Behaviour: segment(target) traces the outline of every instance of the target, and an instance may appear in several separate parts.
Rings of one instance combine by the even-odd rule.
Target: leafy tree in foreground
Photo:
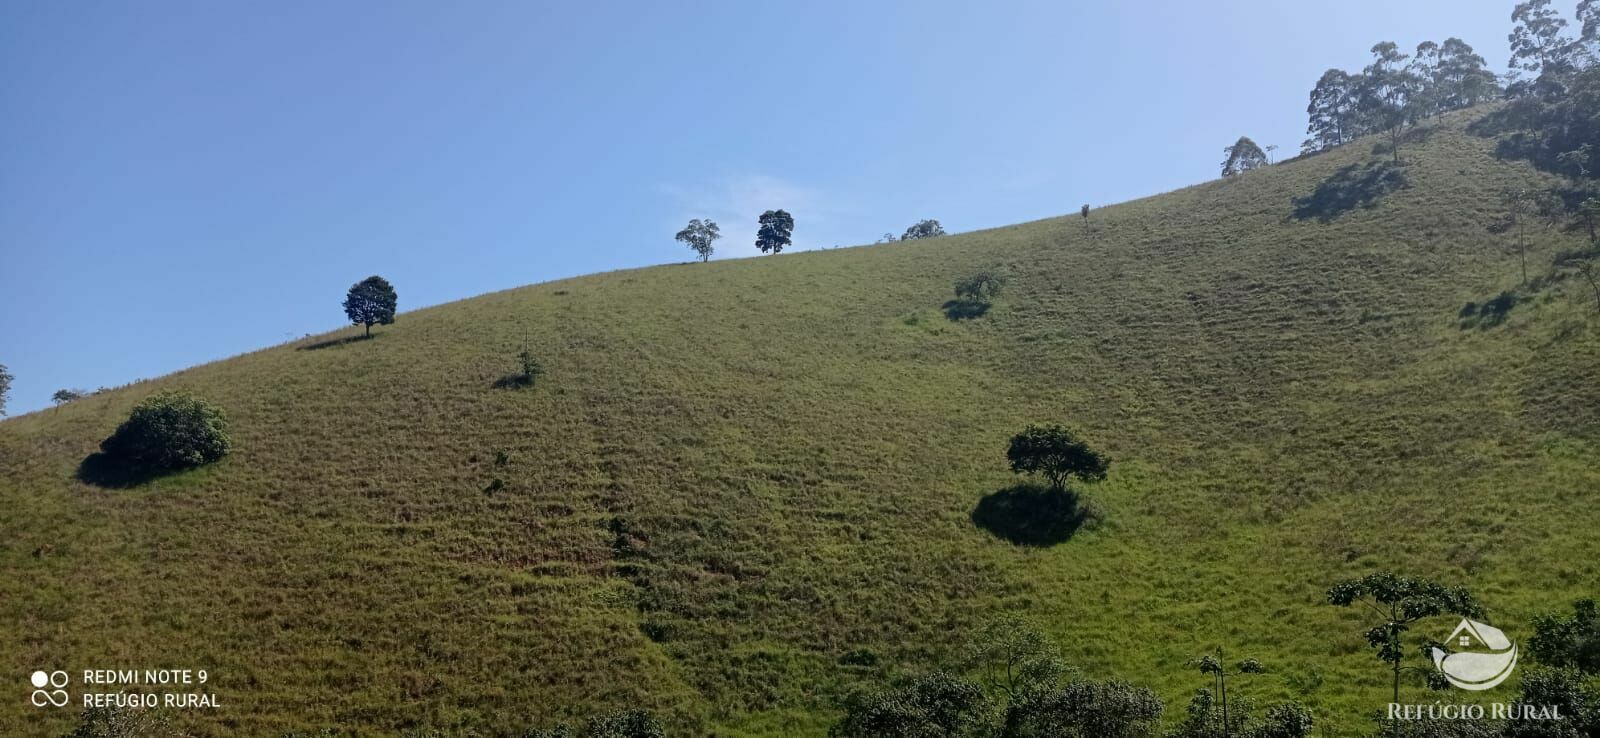
[[[988,624],[967,646],[963,667],[966,671],[979,673],[991,694],[1002,694],[1015,701],[1023,695],[1056,688],[1070,669],[1061,658],[1057,649],[1038,629],[1018,616],[1008,615]]]
[[[904,686],[881,691],[853,695],[846,700],[844,717],[829,730],[831,738],[983,738],[989,735],[992,707],[980,687],[969,680],[942,672],[935,672],[916,679]]]
[[[1267,156],[1259,146],[1247,136],[1242,136],[1234,144],[1224,148],[1226,157],[1222,165],[1222,176],[1227,177],[1236,175],[1246,171],[1267,166]]]
[[[721,237],[718,225],[710,219],[703,221],[699,219],[692,219],[685,228],[676,233],[675,239],[686,244],[701,258],[702,262],[708,261],[713,252],[713,242]]]
[[[1413,623],[1426,618],[1448,614],[1470,617],[1478,616],[1482,609],[1464,588],[1449,587],[1424,580],[1398,576],[1388,571],[1338,583],[1328,590],[1327,599],[1330,604],[1345,607],[1360,603],[1376,613],[1383,621],[1367,631],[1366,638],[1370,646],[1378,651],[1378,658],[1390,666],[1393,676],[1393,701],[1398,703],[1401,677],[1406,670],[1403,637]],[[1431,669],[1416,669],[1431,675],[1435,672]]]
[[[1534,634],[1529,640],[1529,651],[1537,661],[1547,666],[1575,668],[1589,675],[1600,675],[1600,619],[1594,599],[1584,599],[1573,602],[1573,616],[1565,617],[1558,614],[1541,614],[1533,620]]]
[[[343,304],[347,317],[353,324],[366,326],[366,336],[371,336],[370,331],[373,324],[389,325],[394,322],[397,306],[397,295],[391,284],[382,277],[374,275],[357,283],[351,287]]]
[[[792,234],[794,227],[794,218],[787,212],[781,209],[765,211],[760,217],[758,232],[755,246],[764,253],[778,254],[786,247],[792,244]]]
[[[1254,659],[1246,659],[1239,662],[1230,669],[1224,659],[1222,649],[1218,648],[1216,654],[1202,657],[1193,663],[1200,672],[1212,676],[1221,712],[1222,735],[1226,738],[1234,734],[1233,725],[1230,721],[1227,682],[1228,677],[1249,674],[1261,674],[1265,671],[1260,662]],[[1241,713],[1240,722],[1245,718]]]
[[[1055,690],[1026,695],[1007,706],[1003,738],[1139,738],[1155,735],[1165,706],[1153,691],[1121,681],[1077,681]]]
[[[900,240],[908,240],[937,237],[947,235],[937,219],[925,219],[907,228]]]
[[[156,473],[202,465],[222,458],[230,448],[227,417],[222,410],[203,399],[178,391],[165,391],[145,399],[134,408],[128,420],[121,424],[101,445],[102,453],[127,467]]]
[[[1520,692],[1513,706],[1513,718],[1505,725],[1504,738],[1591,738],[1600,734],[1600,693],[1586,686],[1583,675],[1573,668],[1531,668],[1522,676]],[[1535,716],[1545,712],[1559,712],[1561,720],[1554,720]]]
[[[4,417],[6,413],[5,410],[11,384],[14,378],[4,365],[0,365],[0,417]]]
[[[1063,491],[1069,478],[1075,477],[1083,481],[1099,481],[1105,478],[1110,463],[1108,459],[1090,448],[1070,431],[1059,426],[1037,427],[1031,425],[1011,439],[1007,454],[1011,470],[1016,473],[1041,474],[1049,481],[1053,490]]]

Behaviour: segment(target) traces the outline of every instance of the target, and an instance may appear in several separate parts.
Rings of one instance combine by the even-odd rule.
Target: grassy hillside
[[[1600,584],[1600,325],[1592,296],[1571,280],[1532,291],[1498,326],[1464,328],[1457,311],[1519,283],[1507,237],[1486,233],[1500,188],[1545,180],[1525,164],[1497,161],[1460,115],[1433,124],[1405,153],[1408,187],[1330,219],[1295,219],[1293,202],[1345,167],[1378,158],[1371,141],[1231,179],[1071,216],[920,242],[624,271],[511,290],[405,314],[370,341],[338,343],[358,328],[218,362],[0,424],[0,663],[5,670],[174,667],[208,668],[223,707],[176,716],[199,734],[272,734],[294,728],[359,727],[375,735],[425,727],[493,735],[626,704],[657,709],[683,734],[734,736],[823,735],[845,687],[939,664],[980,623],[1009,610],[1035,618],[1083,671],[1155,686],[1175,713],[1202,679],[1181,664],[1218,644],[1275,672],[1238,687],[1256,699],[1301,698],[1327,723],[1354,730],[1387,699],[1387,681],[1362,639],[1362,614],[1320,604],[1328,583],[1386,567],[1469,586],[1512,638],[1526,638],[1530,614],[1559,608]],[[1017,546],[973,524],[979,499],[1014,483],[1002,456],[1009,435],[1034,422],[1067,422],[1115,459],[1109,480],[1084,489],[1103,521],[1056,546]],[[124,490],[80,483],[74,469],[144,396],[167,387],[184,387],[228,409],[236,448],[222,463]],[[1012,275],[1001,301],[983,318],[953,323],[940,311],[956,279],[995,265]],[[73,715],[0,703],[0,734],[65,731]],[[534,390],[493,389],[526,338],[549,372]],[[1580,237],[1535,229],[1529,264],[1538,274]]]

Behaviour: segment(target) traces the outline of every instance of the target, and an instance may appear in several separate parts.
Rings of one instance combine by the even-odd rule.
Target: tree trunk
[[[364,324],[365,326],[365,337],[370,338],[370,331],[372,323],[369,322]]]

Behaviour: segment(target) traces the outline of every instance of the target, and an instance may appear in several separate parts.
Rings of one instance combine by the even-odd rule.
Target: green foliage
[[[1325,151],[1371,133],[1387,132],[1395,159],[1398,163],[1402,134],[1407,127],[1443,112],[1467,108],[1493,100],[1500,93],[1497,81],[1482,57],[1461,39],[1451,37],[1441,45],[1427,40],[1419,45],[1414,56],[1403,54],[1393,42],[1381,42],[1370,49],[1375,60],[1361,72],[1352,74],[1334,68],[1323,73],[1311,91],[1308,109],[1308,139],[1301,145],[1304,153]]]
[[[1592,738],[1600,735],[1600,693],[1586,683],[1582,674],[1575,669],[1555,668],[1531,668],[1522,675],[1520,693],[1513,705],[1512,718],[1505,723],[1504,738]],[[1541,711],[1555,710],[1561,715],[1561,720],[1541,719],[1538,712],[1530,712],[1526,708]]]
[[[939,221],[934,219],[925,219],[907,228],[900,240],[910,240],[937,237],[947,235]]]
[[[371,326],[375,324],[387,325],[394,323],[397,307],[397,295],[391,284],[382,277],[374,275],[357,283],[351,287],[343,304],[347,318],[355,325],[364,325],[369,336]]]
[[[1441,585],[1427,580],[1400,576],[1389,572],[1381,572],[1335,584],[1327,591],[1327,601],[1332,605],[1347,607],[1360,603],[1377,612],[1382,621],[1367,631],[1365,636],[1369,646],[1377,651],[1378,659],[1390,665],[1393,675],[1393,701],[1399,702],[1400,679],[1406,652],[1403,640],[1411,625],[1422,619],[1448,614],[1470,617],[1481,616],[1481,608],[1476,601],[1464,588]],[[1433,669],[1420,669],[1430,674]]]
[[[758,233],[755,244],[761,252],[777,254],[792,243],[792,234],[795,224],[793,217],[786,210],[767,210],[760,216]]]
[[[4,365],[0,365],[0,417],[5,417],[6,404],[9,394],[9,390],[14,378]]]
[[[53,393],[51,399],[57,406],[80,399],[87,394],[85,390],[61,389]]]
[[[228,418],[220,408],[205,400],[182,391],[163,391],[140,402],[125,421],[101,445],[102,453],[111,460],[126,467],[152,473],[159,473],[197,466],[219,460],[229,451]]]
[[[592,718],[585,723],[581,730],[573,730],[569,725],[559,725],[551,728],[526,730],[521,734],[522,738],[667,738],[664,726],[648,711],[634,709],[611,712]]]
[[[164,713],[143,709],[100,707],[87,707],[81,713],[76,728],[61,738],[175,738],[181,734],[173,729],[168,718]]]
[[[1556,614],[1541,614],[1533,620],[1534,634],[1528,641],[1529,651],[1539,663],[1552,667],[1575,668],[1588,675],[1600,675],[1600,618],[1597,614],[1596,602],[1592,599],[1583,599],[1572,603],[1573,613],[1569,618]]]
[[[983,738],[990,734],[992,705],[980,687],[969,680],[944,672],[934,672],[917,678],[902,686],[885,690],[853,694],[844,703],[844,717],[829,731],[832,738]]]
[[[954,288],[956,299],[988,303],[996,299],[1003,289],[1008,279],[1004,270],[997,268],[990,268],[975,272],[956,281]]]
[[[1223,177],[1230,177],[1250,170],[1264,167],[1268,165],[1267,156],[1255,142],[1246,136],[1242,136],[1232,145],[1225,147],[1225,159],[1221,166]]]
[[[1260,738],[1309,738],[1312,734],[1314,722],[1312,713],[1302,705],[1292,702],[1288,702],[1271,706],[1267,711],[1263,721],[1257,733]]]
[[[1053,689],[1071,672],[1058,650],[1035,625],[1014,613],[989,622],[968,642],[962,663],[963,672],[979,674],[990,694],[1002,694],[1012,700],[1026,694]]]
[[[1156,735],[1164,707],[1157,695],[1151,690],[1121,681],[1076,681],[1054,690],[1027,693],[1010,704],[1006,712],[1003,738],[1139,738]]]
[[[692,219],[685,228],[681,230],[675,235],[675,239],[685,244],[695,251],[703,263],[708,261],[714,250],[713,242],[721,237],[720,230],[716,222],[709,219],[702,221],[698,219]]]
[[[1109,459],[1092,449],[1072,432],[1058,425],[1039,427],[1031,425],[1012,438],[1008,447],[1007,456],[1012,472],[1020,474],[1040,474],[1046,478],[1054,490],[1063,490],[1071,477],[1090,483],[1105,479],[1110,463]]]

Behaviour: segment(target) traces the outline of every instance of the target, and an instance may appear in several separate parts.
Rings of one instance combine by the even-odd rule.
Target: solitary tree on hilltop
[[[936,237],[946,235],[945,231],[939,221],[934,219],[925,219],[906,229],[901,238],[902,241],[907,240]]]
[[[1268,166],[1267,156],[1257,144],[1247,136],[1242,136],[1236,143],[1224,149],[1226,157],[1222,165],[1222,176],[1227,177],[1236,175],[1246,171]]]
[[[766,211],[760,216],[758,233],[755,245],[764,253],[778,254],[793,242],[791,238],[794,227],[794,219],[788,212],[780,209]]]
[[[1075,477],[1083,481],[1097,481],[1105,479],[1110,461],[1090,448],[1070,431],[1058,426],[1039,427],[1028,426],[1024,431],[1011,439],[1007,454],[1011,470],[1016,473],[1042,474],[1056,491],[1063,491],[1069,478]]]
[[[64,389],[60,389],[55,392],[50,399],[58,406],[74,401],[83,397],[86,393],[82,390]]]
[[[1089,218],[1090,208],[1090,204],[1082,204],[1080,212],[1082,217],[1085,221]]]
[[[370,327],[375,324],[389,325],[394,322],[397,305],[397,295],[391,284],[383,278],[375,275],[362,280],[351,287],[343,304],[347,316],[355,325],[364,325],[366,329],[366,336],[370,337]]]
[[[703,262],[707,262],[713,251],[713,242],[721,237],[718,225],[710,219],[703,221],[699,219],[692,219],[685,228],[676,233],[675,239],[687,245],[696,252]]]

